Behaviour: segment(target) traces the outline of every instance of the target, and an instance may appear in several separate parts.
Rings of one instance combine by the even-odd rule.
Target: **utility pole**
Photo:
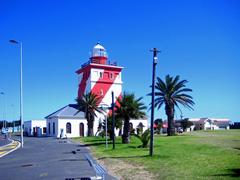
[[[153,52],[153,64],[152,81],[152,93],[151,110],[151,127],[150,142],[150,146],[149,155],[152,156],[153,156],[153,142],[154,130],[153,126],[154,122],[154,106],[155,102],[154,104],[155,96],[155,72],[158,58],[157,57],[157,53],[161,51],[156,50],[158,49],[157,48],[153,48],[153,49],[149,51]]]

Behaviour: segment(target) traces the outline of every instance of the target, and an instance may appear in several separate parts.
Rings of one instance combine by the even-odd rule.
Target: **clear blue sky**
[[[23,1],[11,0],[0,0],[0,90],[6,93],[7,119],[19,118],[19,47],[8,43],[8,39],[15,39],[23,42],[24,49],[24,108],[25,120],[34,119],[41,119],[61,107],[73,102],[77,95],[77,77],[75,72],[89,57],[89,53],[94,45],[99,41],[107,49],[110,59],[116,60],[118,64],[125,67],[123,71],[124,91],[133,92],[138,96],[143,96],[146,104],[150,104],[150,98],[145,96],[150,90],[152,67],[152,55],[149,51],[150,48],[157,47],[163,52],[159,54],[159,62],[157,66],[157,76],[162,78],[166,75],[180,75],[180,78],[189,80],[188,87],[193,89],[192,95],[196,104],[195,111],[183,110],[184,117],[206,117],[229,118],[233,121],[240,121],[239,95],[240,79],[240,1],[236,0],[210,0],[142,1],[111,1],[103,0],[99,1],[47,0],[27,0]],[[156,117],[166,118],[162,109],[156,113]],[[1,104],[0,117],[2,117],[3,96],[0,96]],[[180,114],[176,113],[178,119]]]

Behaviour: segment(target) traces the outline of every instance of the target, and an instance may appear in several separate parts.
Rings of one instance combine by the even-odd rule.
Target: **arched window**
[[[70,133],[71,135],[71,123],[68,122],[66,125],[66,133]]]
[[[129,125],[130,131],[133,129],[133,124],[131,123],[129,123],[130,127]]]

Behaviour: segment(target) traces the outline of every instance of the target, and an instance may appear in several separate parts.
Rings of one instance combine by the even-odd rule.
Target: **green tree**
[[[93,136],[93,132],[94,118],[97,117],[96,112],[101,113],[102,113],[102,111],[98,106],[100,102],[100,98],[95,94],[91,92],[86,94],[85,94],[80,98],[78,98],[76,99],[78,107],[78,110],[81,111],[85,112],[85,116],[87,120],[88,124],[88,136]]]
[[[138,138],[142,143],[142,145],[138,147],[146,148],[150,139],[150,129],[148,129],[143,132],[144,133],[138,134],[134,134],[134,136]]]
[[[174,120],[175,107],[176,107],[180,110],[179,104],[180,104],[189,109],[193,110],[193,105],[195,104],[192,99],[194,99],[189,95],[185,93],[192,92],[192,89],[186,88],[185,84],[189,81],[185,80],[181,80],[180,82],[180,76],[172,77],[168,74],[165,78],[165,82],[157,76],[157,82],[155,86],[156,91],[155,94],[156,98],[155,99],[155,105],[159,110],[164,104],[165,106],[165,112],[167,116],[168,122],[168,127],[167,132],[168,136],[175,135]]]
[[[130,142],[130,119],[135,119],[144,118],[146,114],[145,113],[146,106],[141,102],[143,97],[136,99],[134,94],[133,93],[129,94],[124,92],[123,96],[122,97],[117,99],[118,103],[117,103],[115,111],[116,113],[116,118],[123,120],[124,124],[123,132],[122,137],[122,143],[127,144]]]
[[[107,119],[107,131],[111,139],[113,139],[112,123],[112,115],[109,115]],[[121,119],[117,118],[115,118],[115,128],[117,129],[121,129],[122,127],[123,121]],[[104,118],[103,123],[103,130],[105,134],[106,128],[106,121]]]
[[[161,119],[156,119],[154,122],[154,124],[158,127],[156,129],[156,133],[160,134],[161,132],[161,130],[163,126],[163,120]]]
[[[184,132],[185,131],[187,131],[185,130],[193,125],[194,124],[190,121],[189,120],[188,118],[184,118],[186,119],[182,119],[180,122]]]

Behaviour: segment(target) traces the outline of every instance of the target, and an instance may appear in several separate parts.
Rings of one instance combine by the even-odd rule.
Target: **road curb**
[[[1,148],[7,146],[11,145],[15,142],[19,143],[18,144],[14,149],[12,149],[4,154],[0,155],[0,159],[1,158],[16,150],[20,147],[21,143],[18,141],[12,140],[12,142],[8,144],[1,147]]]

